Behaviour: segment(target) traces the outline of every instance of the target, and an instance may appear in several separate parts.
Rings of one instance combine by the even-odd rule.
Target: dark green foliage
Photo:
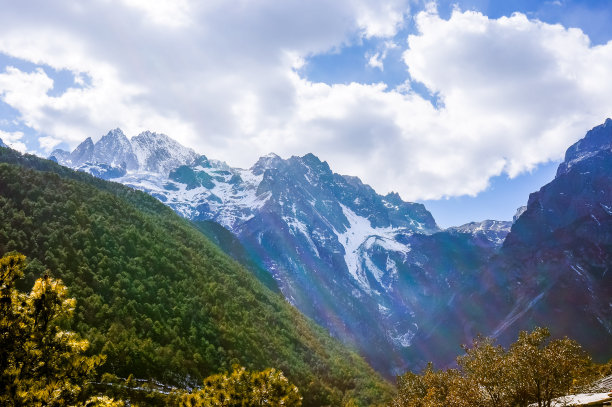
[[[46,275],[36,281],[29,295],[16,290],[15,282],[22,277],[25,266],[25,256],[14,253],[0,258],[0,406],[57,406],[74,405],[84,394],[84,388],[88,380],[94,373],[94,369],[104,361],[104,356],[88,356],[84,354],[90,344],[74,332],[65,329],[61,326],[72,317],[76,300],[67,297],[67,290],[61,281],[55,280]],[[97,405],[115,405],[111,399],[96,400]]]
[[[228,370],[235,362],[255,371],[273,367],[282,370],[304,395],[304,405],[339,405],[353,398],[361,405],[369,405],[386,400],[391,393],[390,386],[379,378],[360,357],[345,349],[325,332],[301,315],[278,294],[271,292],[247,271],[225,255],[187,222],[150,196],[132,189],[68,170],[51,162],[0,148],[0,160],[18,165],[0,164],[0,253],[16,250],[23,252],[38,266],[25,271],[30,280],[36,277],[28,274],[40,272],[40,265],[53,270],[53,277],[62,279],[78,303],[71,327],[91,342],[91,353],[105,353],[108,361],[100,370],[122,377],[150,378],[178,386],[198,384],[206,376]]]
[[[271,274],[258,265],[249,254],[236,236],[219,224],[213,221],[206,220],[204,221],[192,221],[193,225],[211,241],[215,243],[223,252],[227,254],[246,268],[262,282],[267,287],[276,292],[280,293],[280,289]]]

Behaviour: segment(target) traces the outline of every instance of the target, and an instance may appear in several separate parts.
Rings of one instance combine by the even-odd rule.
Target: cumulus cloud
[[[607,96],[612,90],[612,84],[607,73],[612,61],[612,42],[602,46],[592,47],[587,36],[577,29],[569,29],[532,20],[521,14],[492,20],[477,12],[461,12],[455,9],[449,20],[441,19],[434,11],[422,12],[416,17],[419,33],[408,37],[409,48],[403,55],[412,78],[424,84],[441,98],[444,107],[440,111],[440,121],[445,128],[443,134],[430,134],[444,140],[460,159],[454,165],[465,174],[457,177],[458,185],[446,187],[446,194],[476,193],[478,189],[465,188],[461,185],[484,185],[482,181],[494,175],[505,173],[512,177],[548,160],[559,158],[567,147],[591,127],[602,122],[612,111],[612,102]]]
[[[381,69],[379,70],[384,71],[384,61],[387,57],[388,52],[393,49],[398,48],[398,45],[391,41],[385,41],[382,45],[381,49],[373,53],[370,52],[366,53],[367,65],[373,68]]]
[[[20,112],[25,123],[35,130],[65,140],[72,147],[86,136],[104,134],[107,129],[120,126],[130,135],[146,128],[164,132],[199,150],[226,156],[233,145],[268,127],[277,126],[284,116],[290,116],[295,94],[288,77],[298,62],[309,55],[332,50],[363,36],[392,35],[399,26],[402,14],[407,8],[406,0],[384,5],[368,0],[349,0],[330,3],[322,1],[304,2],[297,0],[279,2],[274,0],[233,3],[222,1],[181,1],[145,2],[137,0],[98,0],[87,4],[62,1],[52,4],[41,0],[36,6],[14,3],[0,14],[3,34],[0,38],[0,53],[60,70],[68,69],[82,85],[84,76],[91,79],[90,83],[55,97],[47,95],[53,84],[45,71],[23,72],[11,67],[3,73],[2,99]],[[258,114],[257,129],[244,126],[247,111]],[[243,156],[236,160],[245,165],[247,160]],[[31,81],[37,81],[38,89],[32,86]]]
[[[25,144],[21,141],[24,135],[22,132],[7,132],[0,130],[0,139],[7,145],[12,148],[21,152],[26,152],[27,149]]]
[[[138,0],[98,0],[86,3],[40,1],[37,8],[14,3],[0,14],[0,52],[39,65],[37,70],[9,67],[0,73],[0,99],[19,112],[21,122],[45,137],[39,140],[41,149],[49,151],[61,140],[73,147],[87,136],[98,137],[118,125],[130,136],[146,129],[164,132],[202,153],[247,168],[261,155],[273,151],[285,156],[312,152],[329,161],[334,171],[359,176],[383,193],[393,190],[410,200],[478,193],[487,186],[490,177],[504,173],[513,176],[560,155],[566,147],[611,113],[609,69],[612,64],[612,44],[594,47],[581,31],[527,19],[523,14],[493,20],[479,13],[455,11],[447,21],[439,17],[432,5],[416,16],[417,31],[403,43],[407,78],[423,83],[441,102],[436,105],[412,90],[410,81],[393,90],[382,84],[330,84],[311,82],[296,72],[311,55],[337,51],[364,38],[377,38],[383,46],[372,53],[370,64],[382,70],[387,48],[384,44],[397,44],[396,35],[408,20],[408,0],[381,2],[371,0],[230,2],[222,1],[143,2]],[[52,97],[53,75],[47,68],[71,71],[78,85]]]

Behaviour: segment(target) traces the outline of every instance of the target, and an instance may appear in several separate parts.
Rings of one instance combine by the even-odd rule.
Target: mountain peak
[[[91,137],[87,137],[84,141],[75,148],[70,155],[69,159],[72,166],[77,167],[83,164],[92,160],[93,156],[94,144]]]
[[[265,170],[278,168],[284,161],[281,157],[274,153],[268,153],[267,155],[260,157],[258,161],[253,165],[251,169],[254,174],[258,175],[262,174]]]
[[[326,161],[321,161],[317,156],[312,153],[308,153],[300,158],[301,162],[307,166],[312,169],[317,169],[321,173],[327,173],[331,174],[331,169]]]
[[[167,142],[167,140],[171,140],[170,137],[162,133],[153,132],[149,130],[146,130],[131,138],[132,142],[144,139],[152,141],[162,141]]]
[[[561,163],[557,171],[557,176],[567,173],[574,164],[587,158],[595,155],[602,150],[608,150],[612,148],[612,119],[608,118],[604,123],[595,127],[587,132],[584,138],[583,138],[568,148],[565,155],[565,159],[563,163]]]
[[[49,157],[49,159],[54,161],[62,165],[70,165],[70,152],[62,149],[54,149]]]
[[[513,217],[513,223],[517,221],[520,216],[527,210],[527,206],[525,205],[518,208],[517,209],[515,214]]]
[[[112,166],[121,167],[125,165],[126,170],[134,170],[138,169],[138,161],[134,153],[130,142],[119,127],[110,131],[97,142],[94,145],[92,162],[106,164]]]
[[[117,128],[110,130],[105,137],[111,136],[112,137],[126,137],[122,130],[121,129],[117,127]]]
[[[171,170],[182,165],[189,165],[195,162],[199,156],[191,149],[186,147],[164,134],[148,131],[144,131],[131,139],[131,144],[140,165],[141,170],[164,174],[168,174]]]
[[[8,144],[7,146],[2,140],[1,138],[0,140],[0,147],[3,147],[8,148]]]
[[[403,201],[400,196],[399,193],[395,192],[391,192],[386,195],[385,195],[384,199],[388,202],[394,204],[398,204],[403,203]]]

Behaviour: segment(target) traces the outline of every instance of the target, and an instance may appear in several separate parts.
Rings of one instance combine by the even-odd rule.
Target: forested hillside
[[[126,377],[131,374],[139,378],[153,379],[180,387],[197,385],[207,375],[230,370],[233,364],[239,364],[253,371],[272,367],[282,370],[299,388],[306,405],[342,405],[351,399],[364,406],[389,399],[392,389],[360,357],[344,348],[324,331],[301,315],[278,294],[267,288],[241,266],[226,256],[191,225],[155,199],[141,192],[66,169],[51,162],[0,147],[0,255],[15,250],[24,253],[30,260],[24,284],[29,285],[48,268],[54,278],[62,279],[78,302],[72,328],[91,342],[91,352],[107,354],[107,363],[98,370]]]

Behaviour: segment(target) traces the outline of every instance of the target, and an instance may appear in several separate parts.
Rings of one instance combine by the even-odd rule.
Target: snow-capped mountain
[[[139,170],[162,174],[167,174],[172,170],[182,165],[192,163],[199,157],[194,151],[181,145],[164,134],[154,133],[148,131],[144,131],[130,140],[139,165]]]
[[[93,158],[94,144],[91,138],[89,137],[81,143],[69,156],[69,161],[64,164],[70,165],[76,167],[80,166],[88,162],[93,163]],[[58,155],[53,156],[59,159],[60,156],[65,156],[65,152],[61,150],[57,151],[57,149],[53,154],[61,153]]]
[[[212,220],[226,227],[235,234],[258,264],[272,274],[285,297],[302,311],[326,327],[335,335],[355,345],[373,360],[390,360],[389,355],[396,354],[395,359],[403,361],[402,350],[407,347],[418,329],[412,308],[400,295],[390,295],[398,282],[398,266],[423,260],[409,252],[412,235],[427,235],[439,231],[432,216],[422,205],[403,202],[397,194],[382,196],[356,178],[334,174],[327,164],[311,154],[284,160],[272,154],[262,158],[249,169],[234,169],[224,163],[201,156],[191,165],[184,165],[174,169],[165,177],[159,174],[132,172],[114,180],[148,192],[170,206],[185,217],[195,221]],[[384,363],[379,367],[388,371],[404,363]]]
[[[135,170],[139,168],[139,164],[130,142],[120,129],[116,128],[100,139],[94,146],[93,153],[92,162],[107,164],[113,167],[124,167],[128,170]]]
[[[235,234],[258,267],[269,272],[286,298],[303,312],[330,330],[332,334],[354,345],[381,370],[389,374],[405,369],[413,339],[418,336],[431,307],[450,299],[457,275],[464,271],[464,263],[447,257],[440,245],[457,245],[475,253],[476,258],[487,258],[492,249],[467,242],[474,239],[470,236],[450,236],[438,228],[433,218],[423,205],[405,202],[396,194],[380,195],[356,178],[333,173],[328,164],[311,154],[283,159],[273,154],[262,157],[249,169],[233,168],[222,162],[199,156],[163,135],[147,132],[134,137],[128,147],[122,132],[114,129],[95,145],[89,138],[72,153],[53,152],[57,162],[146,191],[171,207],[183,216],[194,221],[215,221]],[[133,151],[139,166],[118,165],[117,157],[130,157]],[[115,152],[112,156],[86,152],[104,150]],[[451,271],[441,270],[447,263],[457,265]]]
[[[262,157],[249,169],[232,168],[223,162],[199,156],[165,136],[147,131],[131,139],[131,149],[119,142],[102,144],[111,151],[122,150],[113,156],[129,157],[132,151],[138,165],[131,169],[107,155],[96,155],[109,162],[92,162],[97,144],[88,139],[72,152],[53,152],[60,163],[143,190],[158,198],[186,218],[196,222],[217,222],[235,235],[242,246],[237,251],[253,265],[259,278],[266,279],[260,272],[269,273],[286,299],[342,340],[353,345],[381,372],[391,375],[431,360],[440,364],[450,363],[461,350],[459,345],[470,341],[478,333],[516,336],[516,327],[523,327],[534,304],[543,303],[550,288],[537,285],[555,274],[550,258],[541,255],[570,235],[565,251],[554,255],[563,257],[570,253],[574,263],[566,269],[585,276],[587,291],[598,292],[589,273],[595,267],[607,267],[612,263],[605,253],[612,253],[605,240],[612,229],[593,229],[591,223],[607,221],[603,214],[612,215],[609,191],[612,180],[595,191],[588,192],[601,179],[612,176],[612,166],[603,157],[610,154],[609,137],[600,135],[600,129],[612,129],[608,121],[570,149],[556,179],[530,198],[528,206],[518,209],[514,223],[488,220],[440,230],[424,205],[405,202],[396,194],[380,195],[357,178],[335,174],[327,164],[311,154],[285,159],[273,154]],[[558,234],[560,221],[577,222],[576,216],[589,224],[587,231],[602,240],[584,252],[573,252],[580,228]],[[542,200],[551,185],[561,185],[553,199]],[[592,254],[597,246],[605,255],[585,257],[585,253]],[[592,315],[609,318],[609,311],[599,310]],[[545,324],[550,314],[543,312],[537,320]],[[116,129],[107,135],[125,141]],[[593,301],[584,303],[600,303],[602,298],[598,293]],[[515,263],[522,257],[532,259],[523,264]],[[603,266],[595,266],[592,259],[600,259]],[[556,309],[563,310],[563,304],[555,303]],[[561,209],[571,201],[570,210]]]
[[[485,220],[480,222],[471,222],[460,226],[447,228],[447,231],[451,232],[469,234],[479,241],[480,241],[484,244],[490,244],[499,247],[502,245],[507,235],[510,231],[513,222],[507,221]]]
[[[146,131],[129,140],[119,128],[110,131],[94,144],[90,137],[83,141],[76,149],[71,152],[59,149],[54,150],[50,157],[62,165],[90,173],[101,178],[110,179],[120,177],[133,172],[143,173],[150,172],[164,176],[172,169],[185,164],[192,164],[198,156],[194,151],[181,145],[164,134],[154,133]]]

